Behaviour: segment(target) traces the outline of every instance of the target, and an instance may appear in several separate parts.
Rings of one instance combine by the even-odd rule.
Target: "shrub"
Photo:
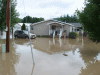
[[[40,36],[43,37],[48,37],[50,36],[44,35]]]
[[[66,30],[63,31],[66,32]]]
[[[40,35],[36,35],[36,37],[40,37]]]
[[[26,30],[26,27],[24,23],[23,22],[22,29],[22,30]]]
[[[35,35],[38,37],[48,37],[50,36],[44,35]]]
[[[78,38],[79,35],[78,32],[75,32]]]
[[[76,32],[70,32],[69,34],[69,38],[76,39],[77,35],[78,36]]]

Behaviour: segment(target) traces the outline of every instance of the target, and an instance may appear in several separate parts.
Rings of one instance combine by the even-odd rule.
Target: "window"
[[[28,31],[22,31],[26,34],[28,34]]]
[[[19,34],[23,34],[23,31],[19,31]]]
[[[31,26],[31,30],[35,29],[33,28],[35,27]]]
[[[79,29],[76,30],[79,31]]]
[[[72,27],[72,31],[73,33],[73,29]]]

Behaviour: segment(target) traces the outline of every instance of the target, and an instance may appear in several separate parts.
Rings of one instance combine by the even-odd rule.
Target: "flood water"
[[[31,52],[30,43],[28,39],[10,39],[10,52],[8,53],[2,53],[2,44],[5,44],[6,42],[6,40],[4,39],[0,39],[0,75],[100,75],[100,44],[97,44],[86,38],[85,36],[82,40],[82,37],[78,37],[77,39],[73,39],[63,38],[59,40],[59,38],[54,38],[56,39],[50,38],[40,38],[32,39],[31,41],[32,43],[33,53],[35,65],[33,65],[33,62]],[[63,54],[67,54],[69,56],[64,56]]]

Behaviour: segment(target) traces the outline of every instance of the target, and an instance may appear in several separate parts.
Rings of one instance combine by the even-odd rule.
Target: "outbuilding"
[[[13,33],[17,30],[21,30],[22,28],[23,23],[18,23],[14,25],[13,29]],[[27,28],[25,29],[30,31],[30,25],[33,23],[24,23],[26,27]]]

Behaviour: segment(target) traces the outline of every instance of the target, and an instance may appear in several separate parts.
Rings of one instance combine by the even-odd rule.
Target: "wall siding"
[[[43,22],[45,23],[41,23],[37,25],[34,25],[34,29],[29,32],[36,34],[37,35],[49,35],[49,25],[47,25],[47,22]]]
[[[65,24],[64,30],[66,30],[66,36],[69,36],[70,28],[72,26],[66,25]]]
[[[52,22],[54,21],[47,21],[45,22],[33,25],[30,25],[35,27],[34,28],[32,31],[30,26],[30,31],[30,32],[35,34],[38,35],[49,35],[49,27],[48,23]],[[66,29],[66,36],[69,36],[69,32],[72,32],[72,26],[65,24],[64,29],[65,31]]]

